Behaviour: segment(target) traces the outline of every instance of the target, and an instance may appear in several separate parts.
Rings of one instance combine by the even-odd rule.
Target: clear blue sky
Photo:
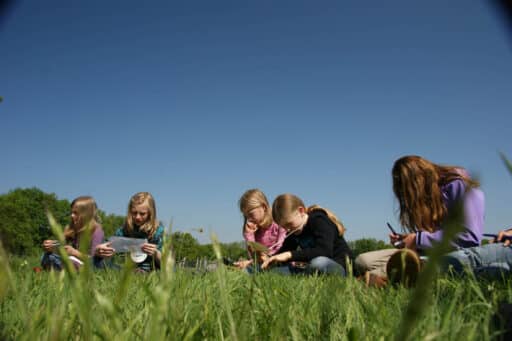
[[[435,162],[464,166],[480,179],[487,199],[486,230],[490,232],[511,225],[512,179],[499,159],[498,150],[512,158],[511,134],[512,66],[512,43],[500,17],[485,1],[392,1],[364,3],[357,1],[127,1],[17,1],[0,25],[0,102],[2,161],[0,169],[0,194],[18,187],[36,186],[67,200],[83,194],[93,195],[103,211],[124,215],[129,197],[139,191],[150,191],[156,198],[159,218],[167,225],[172,218],[175,229],[192,232],[201,242],[208,242],[208,235],[200,236],[191,229],[199,227],[216,232],[222,242],[241,240],[241,218],[236,201],[247,188],[262,188],[271,201],[279,193],[293,192],[309,204],[317,203],[333,210],[346,223],[348,240],[368,237],[387,239],[386,220],[397,225],[397,205],[392,193],[390,170],[395,159],[406,154],[419,154]]]

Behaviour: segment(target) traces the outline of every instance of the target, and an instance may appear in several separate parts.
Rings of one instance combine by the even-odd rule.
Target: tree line
[[[70,215],[70,201],[66,199],[58,199],[54,193],[47,193],[37,188],[19,188],[12,190],[5,194],[0,195],[0,238],[4,247],[8,253],[19,256],[34,255],[42,252],[40,246],[43,240],[53,238],[46,214],[47,209],[53,214],[57,222],[64,227],[69,223]],[[212,244],[200,244],[190,233],[177,231],[170,234],[171,246],[177,260],[215,259]],[[382,241],[371,238],[366,238],[348,242],[355,255],[365,252],[390,247]],[[98,210],[105,236],[111,236],[117,228],[123,225],[125,217],[120,215],[111,214]],[[224,257],[235,260],[248,255],[243,241],[230,243],[221,243],[220,247]]]

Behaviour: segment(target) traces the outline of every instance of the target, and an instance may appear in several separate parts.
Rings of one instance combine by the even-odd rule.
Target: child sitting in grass
[[[64,229],[64,236],[67,244],[64,246],[64,250],[70,258],[73,264],[77,269],[94,254],[94,249],[103,241],[104,235],[103,230],[100,224],[96,204],[93,198],[89,196],[82,196],[73,200],[70,206],[71,208],[70,224]],[[43,269],[48,270],[54,269],[60,271],[63,266],[61,256],[58,252],[59,241],[55,240],[45,240],[42,245],[44,252],[41,262]],[[90,241],[87,255],[79,251],[81,239],[86,237],[87,232],[89,235]]]
[[[164,228],[161,223],[157,220],[155,201],[150,193],[146,192],[140,192],[132,196],[129,203],[126,219],[124,225],[116,230],[114,236],[147,239],[147,243],[142,244],[141,251],[148,256],[136,264],[138,271],[147,272],[160,268],[161,254],[163,244]],[[115,254],[116,250],[111,247],[111,241],[97,246],[95,254],[97,258],[103,259],[107,259],[111,257]]]
[[[461,230],[452,242],[454,248],[461,249],[480,245],[484,226],[484,196],[477,181],[471,179],[465,170],[459,167],[439,165],[418,156],[405,156],[395,161],[392,171],[393,190],[399,204],[400,212],[400,223],[409,231],[404,234],[390,234],[391,244],[401,248],[406,248],[420,253],[430,248],[441,241],[445,225],[452,217],[458,206],[462,206],[463,215],[460,220]],[[358,256],[355,261],[356,268],[362,273],[368,271],[375,276],[386,278],[386,267],[389,259],[397,253],[398,249],[387,249],[364,253]]]
[[[306,208],[302,200],[293,194],[282,194],[275,199],[272,208],[273,217],[276,222],[290,232],[290,236],[286,239],[278,253],[266,259],[262,265],[263,270],[267,268],[273,263],[304,262],[305,268],[296,266],[292,263],[279,269],[284,273],[304,273],[309,274],[313,273],[347,275],[346,264],[352,260],[352,253],[344,238],[345,227],[333,213],[316,205]]]
[[[253,256],[256,255],[258,259],[255,260],[259,262],[264,261],[267,257],[276,253],[281,247],[286,236],[286,230],[273,221],[272,216],[271,209],[267,199],[263,192],[258,189],[250,189],[243,194],[239,201],[240,210],[244,216],[243,237],[248,244],[247,247],[250,259],[246,260],[242,260],[234,263],[240,268],[245,269],[254,264]],[[255,242],[265,247],[266,251],[257,250],[250,245]]]

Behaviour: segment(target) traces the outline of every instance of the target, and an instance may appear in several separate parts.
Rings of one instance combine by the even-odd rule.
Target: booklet
[[[124,237],[112,236],[107,240],[112,243],[110,247],[114,248],[116,253],[121,253],[134,252],[141,251],[141,248],[144,243],[147,243],[147,239],[143,239],[135,238]]]
[[[74,264],[81,265],[83,265],[83,262],[81,260],[74,256],[69,256],[70,261]]]

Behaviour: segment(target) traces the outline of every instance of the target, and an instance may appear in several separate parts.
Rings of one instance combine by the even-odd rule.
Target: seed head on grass
[[[498,153],[500,154],[500,157],[504,163],[510,174],[511,173],[512,175],[512,162],[510,162],[506,156],[502,153]]]
[[[215,272],[216,272],[220,291],[221,296],[221,300],[224,310],[227,315],[230,329],[230,333],[233,340],[238,340],[236,329],[236,327],[233,316],[232,309],[228,296],[228,292],[227,286],[225,281],[226,275],[226,269],[222,261],[222,257],[220,243],[216,235],[212,233],[211,238],[212,242],[212,246],[218,262],[218,267]],[[220,331],[222,335],[222,325],[219,319]]]

